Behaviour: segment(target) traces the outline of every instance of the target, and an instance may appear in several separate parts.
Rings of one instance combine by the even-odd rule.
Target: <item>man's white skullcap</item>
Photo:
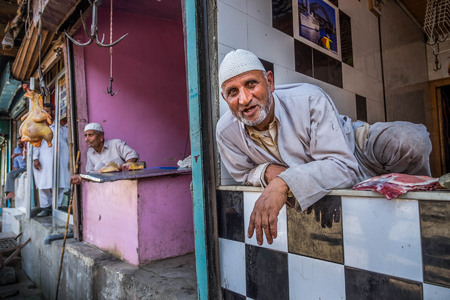
[[[101,125],[97,123],[90,123],[86,125],[84,129],[85,133],[88,130],[93,130],[95,131],[104,132],[102,125]]]
[[[255,54],[246,50],[239,49],[229,52],[225,57],[221,63],[219,69],[219,82],[220,88],[224,82],[242,73],[253,70],[257,70],[266,71],[264,67],[261,62]]]

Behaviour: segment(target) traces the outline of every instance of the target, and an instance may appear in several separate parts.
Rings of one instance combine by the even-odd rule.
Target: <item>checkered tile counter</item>
[[[325,196],[305,213],[299,213],[286,205],[280,212],[278,223],[278,237],[271,246],[265,240],[263,246],[257,246],[255,235],[251,240],[246,235],[250,214],[260,192],[217,190],[221,284],[224,299],[358,299],[450,299],[450,201],[408,200],[402,199],[389,201],[384,198],[374,198],[355,196]],[[450,193],[443,192],[445,196],[450,200]]]

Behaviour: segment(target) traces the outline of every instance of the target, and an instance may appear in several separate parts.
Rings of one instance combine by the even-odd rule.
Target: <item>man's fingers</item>
[[[260,214],[256,214],[255,221],[256,239],[257,239],[258,245],[262,245],[263,241],[263,234],[262,223],[261,216]]]
[[[278,220],[277,215],[273,215],[271,214],[270,218],[269,216],[269,220],[270,234],[271,238],[275,239],[277,236],[277,224]],[[268,236],[267,233],[266,236]]]
[[[270,231],[269,220],[269,216],[265,214],[265,215],[262,216],[262,228],[266,237],[268,244],[272,244],[273,240]],[[262,243],[262,240],[261,241]]]
[[[250,219],[248,229],[248,238],[252,238],[255,227],[255,223],[254,225],[255,219],[255,212],[253,211],[250,217]]]

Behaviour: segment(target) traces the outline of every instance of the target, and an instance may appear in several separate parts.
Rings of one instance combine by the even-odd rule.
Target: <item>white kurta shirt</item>
[[[37,170],[33,168],[34,177],[36,186],[39,189],[51,189],[53,186],[53,164],[54,150],[53,146],[50,149],[44,139],[39,148],[33,146],[33,160],[38,159],[41,165],[41,170]],[[69,152],[68,139],[68,129],[67,124],[60,127],[59,134],[59,160],[60,164],[59,177],[59,188],[69,188],[70,186]],[[49,127],[54,133],[55,131],[55,122]],[[52,144],[55,145],[55,132],[53,135]]]
[[[260,186],[267,165],[272,163],[286,166],[287,170],[279,175],[288,185],[298,202],[302,210],[306,209],[324,196],[333,188],[343,188],[350,187],[358,181],[358,163],[353,154],[354,146],[354,134],[350,118],[339,115],[330,97],[318,87],[310,84],[292,84],[277,87],[274,93],[275,116],[278,120],[280,125],[278,129],[278,143],[279,151],[284,162],[278,160],[256,144],[248,135],[242,123],[234,117],[230,111],[224,114],[220,119],[217,125],[216,135],[218,146],[222,161],[232,177],[237,181],[249,185]]]
[[[98,172],[106,163],[110,162],[114,162],[118,164],[122,164],[129,160],[134,158],[138,159],[139,157],[138,153],[123,141],[119,139],[114,139],[110,140],[105,140],[103,148],[101,153],[96,152],[93,148],[89,148],[87,153],[86,172],[89,173],[94,172]]]

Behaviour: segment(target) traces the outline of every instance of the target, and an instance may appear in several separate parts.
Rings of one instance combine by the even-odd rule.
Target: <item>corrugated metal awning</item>
[[[22,82],[15,79],[11,76],[11,64],[12,63],[8,62],[0,79],[0,112],[8,112],[12,102],[17,92],[17,90],[21,88]]]

